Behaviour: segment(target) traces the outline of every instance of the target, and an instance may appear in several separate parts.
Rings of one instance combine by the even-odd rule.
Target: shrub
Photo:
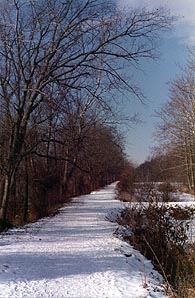
[[[170,208],[164,204],[150,203],[147,206],[142,204],[137,205],[131,208],[127,208],[122,212],[118,223],[126,226],[127,224],[130,228],[133,234],[127,239],[131,244],[143,254],[152,261],[158,271],[160,271],[175,290],[176,296],[174,297],[189,298],[193,296],[183,296],[182,292],[186,286],[186,280],[189,283],[194,285],[191,289],[195,289],[195,253],[188,241],[188,232],[189,222],[194,214],[194,210],[190,208],[184,209],[180,207]]]
[[[161,192],[172,192],[176,191],[176,189],[172,184],[168,182],[163,182],[165,183],[160,183],[158,187],[158,190]]]

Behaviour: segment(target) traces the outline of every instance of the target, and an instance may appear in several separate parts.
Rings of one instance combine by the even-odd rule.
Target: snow
[[[161,201],[161,196],[162,198],[163,192],[159,190],[159,186],[165,184],[162,182],[138,182],[140,183],[135,183],[134,197],[134,201],[140,202],[147,202],[148,200],[152,201],[153,199],[158,198],[159,202]],[[176,202],[190,202],[195,203],[195,196],[191,194],[179,191],[179,190],[182,186],[182,184],[180,183],[175,183],[171,183],[171,185],[176,189],[178,189],[174,192],[169,192],[170,200],[171,201],[175,203]],[[189,206],[191,204],[185,204]]]
[[[195,204],[195,199],[194,195],[187,193],[186,193],[179,192],[174,195],[177,197],[178,197],[179,201],[184,202],[194,202]]]
[[[42,298],[51,297],[60,298],[64,297],[75,298],[98,298],[102,297],[109,298],[166,298],[162,285],[162,277],[153,268],[152,264],[136,250],[118,237],[115,232],[119,226],[114,222],[108,220],[116,215],[119,209],[123,208],[123,203],[115,199],[116,195],[116,182],[106,188],[73,199],[72,203],[62,208],[56,216],[43,219],[35,223],[19,228],[10,230],[6,233],[0,235],[0,298]]]

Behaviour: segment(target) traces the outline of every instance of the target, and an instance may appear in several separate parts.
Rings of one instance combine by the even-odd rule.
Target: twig
[[[146,243],[153,254],[156,260],[160,267],[164,278],[166,282],[168,292],[171,293],[172,297],[174,297],[174,294],[171,287],[166,275],[166,274],[157,256],[153,249],[145,237],[145,236],[143,237]]]

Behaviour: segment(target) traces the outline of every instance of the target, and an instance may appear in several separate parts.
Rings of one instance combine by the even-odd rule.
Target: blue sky
[[[139,113],[142,123],[135,126],[126,133],[127,144],[126,145],[126,151],[130,159],[138,163],[144,162],[150,154],[150,148],[154,145],[153,136],[156,124],[158,121],[154,116],[154,112],[160,108],[160,106],[168,100],[169,92],[168,82],[174,80],[181,71],[180,68],[186,64],[188,56],[188,49],[195,45],[195,0],[171,0],[167,1],[163,0],[117,0],[119,6],[144,7],[142,6],[153,8],[161,6],[165,6],[169,10],[172,15],[178,16],[178,19],[174,26],[173,30],[167,34],[162,36],[161,43],[159,48],[160,52],[160,59],[157,61],[143,64],[142,67],[145,73],[136,73],[135,77],[140,86],[147,97],[147,101],[145,105],[132,99],[129,104],[127,104],[126,108],[130,113]]]

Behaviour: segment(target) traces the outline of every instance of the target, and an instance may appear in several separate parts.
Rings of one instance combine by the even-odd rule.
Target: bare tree
[[[161,110],[158,114],[158,116],[161,120],[157,130],[157,137],[161,145],[174,157],[175,155],[175,165],[172,167],[178,168],[185,173],[187,180],[189,189],[194,191],[195,183],[195,89],[194,72],[188,68],[185,71],[184,75],[172,82],[171,87],[170,98],[168,102]]]
[[[81,108],[81,116],[99,97],[98,90],[102,89],[117,88],[115,89],[125,88],[139,96],[136,89],[126,78],[124,74],[124,67],[132,67],[139,63],[141,58],[154,58],[155,41],[160,30],[167,28],[170,24],[171,19],[163,9],[157,9],[153,11],[139,10],[132,11],[125,15],[115,7],[112,1],[75,0],[71,1],[52,0],[32,1],[16,0],[12,1],[0,1],[0,102],[2,117],[2,124],[1,129],[4,140],[3,144],[6,148],[4,151],[1,166],[2,202],[0,213],[0,221],[6,225],[8,203],[13,182],[21,162],[33,149],[27,145],[27,141],[38,127],[46,121],[51,121],[52,115],[64,102],[57,97],[58,86],[64,87],[64,92],[71,90],[85,90],[91,97]],[[56,99],[56,103],[53,107],[53,111],[46,118],[44,107]],[[50,150],[49,142],[46,149]]]

